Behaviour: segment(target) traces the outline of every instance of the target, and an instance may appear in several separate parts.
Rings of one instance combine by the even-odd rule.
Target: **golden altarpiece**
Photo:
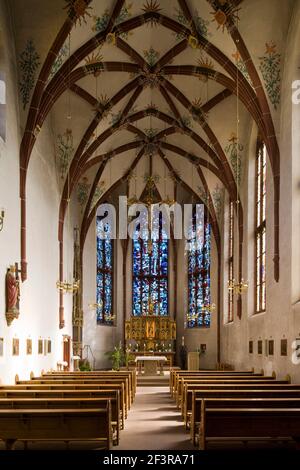
[[[125,322],[125,337],[127,346],[134,354],[144,354],[148,355],[160,352],[167,356],[171,366],[173,362],[174,349],[173,342],[176,338],[176,322],[169,317],[153,315],[153,309],[150,302],[149,309],[149,314],[139,317],[132,317]]]

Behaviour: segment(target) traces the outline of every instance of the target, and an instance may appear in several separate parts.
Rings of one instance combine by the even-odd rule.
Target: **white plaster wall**
[[[4,355],[0,359],[0,382],[13,384],[16,373],[22,379],[28,379],[31,371],[38,375],[44,369],[56,368],[57,361],[62,359],[62,334],[71,334],[71,313],[70,302],[65,311],[66,327],[61,331],[58,327],[58,294],[56,288],[56,283],[58,276],[58,252],[57,229],[59,196],[56,181],[54,162],[54,155],[50,153],[53,146],[52,136],[47,125],[43,128],[33,152],[29,167],[27,186],[27,245],[28,279],[21,287],[20,317],[8,328],[5,317],[5,275],[8,266],[20,260],[20,216],[19,193],[19,161],[20,127],[18,117],[19,104],[17,100],[18,94],[14,38],[10,28],[11,22],[4,1],[0,1],[0,21],[5,43],[10,47],[5,49],[6,59],[7,94],[7,136],[6,143],[0,143],[0,206],[5,209],[4,228],[0,235],[0,337],[4,338]],[[38,355],[38,338],[52,340],[52,353],[45,355]],[[20,339],[20,356],[12,356],[12,339],[15,337]],[[31,338],[33,342],[32,355],[26,355],[26,338]]]
[[[244,270],[249,281],[248,293],[243,296],[243,313],[241,321],[236,318],[232,324],[222,326],[221,335],[221,360],[233,364],[236,369],[247,369],[254,367],[256,371],[263,369],[268,375],[274,370],[279,378],[283,378],[287,373],[291,375],[293,381],[300,381],[300,367],[292,363],[292,342],[299,336],[300,328],[299,307],[293,304],[300,298],[299,277],[299,178],[300,174],[299,159],[299,137],[300,111],[299,106],[293,106],[291,100],[293,80],[299,79],[299,54],[295,47],[299,39],[300,4],[296,1],[285,50],[282,58],[283,74],[281,104],[281,110],[277,119],[281,128],[277,135],[281,156],[280,217],[280,279],[277,284],[274,279],[274,267],[273,263],[274,245],[273,183],[269,161],[267,169],[268,174],[267,191],[267,307],[265,313],[254,315],[254,200],[255,150],[257,133],[254,125],[250,139],[248,162],[248,189],[245,185],[244,204],[248,211],[244,250]],[[288,357],[281,356],[280,347],[280,339],[288,339]],[[268,356],[266,349],[266,340],[274,339],[275,344],[273,356]],[[263,355],[258,355],[257,340],[263,340]],[[253,354],[249,354],[248,348],[249,339],[254,341]]]

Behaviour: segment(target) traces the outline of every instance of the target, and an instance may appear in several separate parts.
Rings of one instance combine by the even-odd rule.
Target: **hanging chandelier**
[[[242,277],[240,282],[236,282],[234,278],[232,281],[228,281],[228,290],[233,292],[234,294],[239,295],[243,294],[244,293],[248,290],[248,282],[247,283]]]
[[[239,58],[238,46],[236,49],[236,68],[237,72],[236,79],[236,90],[237,102],[236,117],[237,115],[236,124],[236,152],[235,171],[237,191],[236,190],[237,196],[236,204],[237,208],[237,224],[239,227],[239,214],[241,201],[239,196],[240,192],[240,181],[239,156],[239,77],[238,56]],[[238,282],[234,279],[228,281],[228,291],[236,295],[240,296],[247,291],[249,286],[248,281],[245,281],[242,276]],[[237,20],[237,30],[238,28],[238,18]]]
[[[80,280],[74,280],[73,282],[69,282],[65,280],[66,281],[58,281],[56,282],[56,286],[58,290],[63,292],[64,293],[77,293],[80,287]]]
[[[80,289],[80,279],[74,279],[74,276],[72,280],[65,280],[67,279],[57,281],[56,284],[57,289],[64,294],[77,294]],[[78,235],[77,229],[74,230],[75,236],[75,244],[76,242],[76,238]],[[73,272],[76,277],[76,271],[74,266],[73,271]],[[68,199],[68,204],[70,204],[70,199]],[[68,221],[68,225],[70,228],[70,224]],[[71,278],[70,274],[68,278]],[[68,212],[69,214],[69,209]],[[68,218],[69,220],[69,215]]]
[[[201,311],[204,313],[208,312],[211,313],[215,311],[216,307],[217,306],[213,303],[211,304],[205,304],[201,307]]]
[[[186,315],[187,321],[191,321],[196,320],[199,318],[198,314],[188,314]]]
[[[213,304],[205,304],[200,308],[200,312],[204,314],[205,313],[211,313],[215,311],[216,310],[216,306],[213,302]],[[199,313],[195,313],[191,314],[189,313],[186,315],[187,321],[191,321],[196,320],[199,318]]]
[[[64,294],[74,294],[78,292],[80,288],[80,279],[73,279],[71,280],[64,280],[60,279],[56,282],[56,286],[59,291]],[[67,196],[66,200],[67,204],[67,226],[69,233],[71,228],[70,217],[70,203],[71,199],[70,184],[70,164],[67,169],[67,181],[66,179],[67,187]],[[69,84],[69,88],[67,104],[67,109],[66,120],[72,120],[71,105],[71,99],[70,82]],[[69,51],[68,58],[70,61],[71,41],[70,32],[68,38],[68,49]],[[74,231],[75,235],[74,239],[76,243],[78,235],[78,229],[75,228]],[[72,129],[68,129],[67,132],[72,134]],[[68,258],[67,259],[67,266],[68,264]],[[73,268],[73,274],[74,272],[74,266]],[[66,255],[68,256],[68,251]]]
[[[103,304],[103,302],[98,302],[100,303],[89,303],[88,306],[90,310],[97,310],[98,308],[102,308]],[[105,320],[110,321],[114,321],[116,317],[116,315],[112,313],[111,314],[107,314],[103,313]]]
[[[110,321],[112,322],[114,321],[116,317],[115,314],[111,313],[113,314],[107,314],[109,315],[104,314],[104,317],[106,321]]]

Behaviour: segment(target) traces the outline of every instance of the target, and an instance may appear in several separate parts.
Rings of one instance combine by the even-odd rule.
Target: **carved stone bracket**
[[[14,319],[18,319],[19,315],[19,311],[15,310],[16,311],[10,311],[5,313],[6,317],[7,324],[9,327],[12,323]]]

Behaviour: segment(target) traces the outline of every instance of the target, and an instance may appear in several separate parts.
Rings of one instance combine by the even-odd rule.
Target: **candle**
[[[184,336],[182,336],[182,346],[184,346]]]

